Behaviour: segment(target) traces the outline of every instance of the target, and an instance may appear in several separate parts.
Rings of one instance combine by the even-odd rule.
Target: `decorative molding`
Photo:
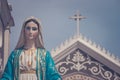
[[[75,75],[71,75],[67,77],[63,78],[63,80],[97,80],[93,78],[92,77],[83,75],[77,74]]]
[[[89,56],[83,52],[78,49],[75,51],[75,52],[68,55],[64,58],[64,60],[57,63],[56,66],[59,72],[62,76],[75,72],[82,72],[86,73],[87,71],[87,74],[95,75],[97,77],[104,78],[102,79],[109,80],[120,80],[120,74],[119,76],[115,73],[113,73],[113,71],[99,62],[93,59],[91,59],[93,58]]]
[[[100,55],[104,57],[115,64],[116,65],[120,67],[120,59],[114,55],[104,48],[99,45],[98,45],[94,42],[93,42],[89,39],[88,39],[84,36],[81,34],[79,35],[74,35],[74,36],[69,38],[69,39],[62,43],[60,44],[62,45],[58,46],[54,49],[52,49],[51,53],[53,57],[54,57],[69,47],[73,44],[78,41],[83,44],[87,46],[89,48],[93,50],[99,54]]]

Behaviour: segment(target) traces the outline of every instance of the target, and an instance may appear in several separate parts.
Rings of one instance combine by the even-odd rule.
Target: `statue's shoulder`
[[[23,48],[17,48],[16,50],[15,48],[13,52],[16,53],[17,53],[23,50]]]
[[[15,56],[20,55],[21,51],[22,53],[23,48],[17,48],[19,49],[14,49],[11,53],[11,55]]]

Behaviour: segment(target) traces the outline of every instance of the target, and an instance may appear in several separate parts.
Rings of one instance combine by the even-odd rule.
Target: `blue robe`
[[[37,49],[36,58],[37,56],[36,63],[36,71],[37,79],[40,80],[62,80],[61,77],[58,72],[56,68],[53,60],[50,54],[50,52],[49,52],[44,49],[39,48]],[[5,68],[1,79],[0,80],[19,80],[20,69],[19,68],[19,57],[23,49],[24,48],[21,48],[13,51],[12,52],[9,57]]]

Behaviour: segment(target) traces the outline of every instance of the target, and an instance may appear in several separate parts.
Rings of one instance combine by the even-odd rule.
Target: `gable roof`
[[[74,48],[77,44],[78,45],[77,47],[83,50],[91,56],[102,63],[110,68],[119,74],[120,74],[120,60],[117,56],[116,58],[115,55],[111,53],[104,48],[99,45],[98,45],[94,42],[93,42],[80,34],[81,35],[75,35],[64,42],[59,46],[54,49],[52,49],[51,54],[55,60],[55,62],[59,60],[61,60],[57,58],[62,58],[62,56],[68,55],[64,52]]]

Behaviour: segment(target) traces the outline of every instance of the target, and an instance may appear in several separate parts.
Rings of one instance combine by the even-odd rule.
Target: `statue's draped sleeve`
[[[2,75],[2,78],[0,80],[14,80],[14,71],[13,67],[14,69],[13,65],[14,53],[14,51],[12,51],[9,57],[6,65],[4,71]]]
[[[51,56],[49,51],[47,51],[46,54],[46,76],[47,80],[62,80],[61,77],[58,72],[55,66],[55,64],[52,57]]]

